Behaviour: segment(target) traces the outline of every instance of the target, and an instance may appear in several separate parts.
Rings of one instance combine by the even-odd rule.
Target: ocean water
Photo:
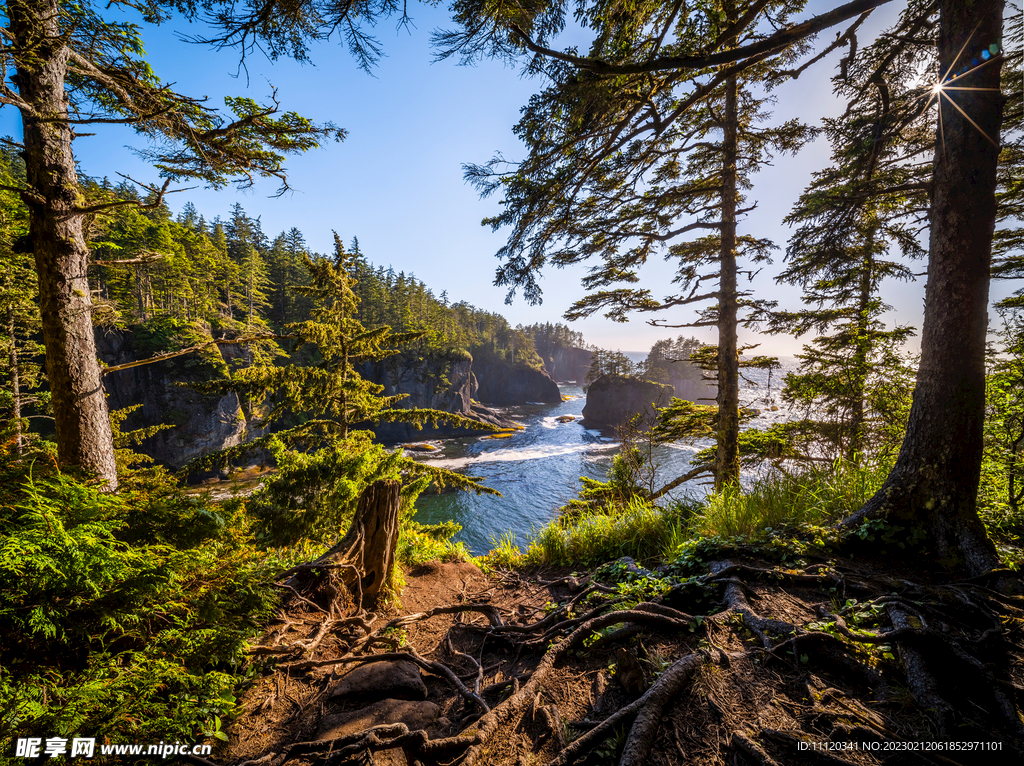
[[[463,526],[456,540],[463,540],[474,554],[487,553],[502,536],[511,533],[522,548],[535,531],[553,519],[558,508],[577,494],[581,476],[604,480],[620,443],[614,429],[585,428],[579,421],[587,399],[578,385],[562,385],[561,392],[569,400],[553,405],[527,404],[501,410],[526,428],[508,438],[491,440],[474,437],[430,442],[439,448],[437,452],[415,454],[416,458],[478,478],[486,485],[503,493],[501,497],[454,492],[424,494],[417,500],[415,519],[423,523],[438,523],[451,519]],[[778,400],[781,378],[796,360],[783,359],[783,370],[772,372],[770,384],[767,371],[751,370],[741,392],[742,405],[763,410],[750,424],[761,428],[791,416]],[[687,471],[694,453],[706,445],[679,445],[662,445],[655,450],[656,484],[660,486]],[[675,490],[676,496],[706,493],[706,483],[692,482]],[[575,421],[561,424],[556,419],[564,415],[574,415]]]

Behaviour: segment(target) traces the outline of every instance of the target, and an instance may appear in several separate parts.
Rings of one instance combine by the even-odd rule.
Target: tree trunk
[[[871,216],[866,240],[864,256],[860,265],[860,277],[856,326],[857,340],[852,362],[853,388],[850,399],[851,405],[849,438],[846,457],[848,461],[859,463],[863,448],[865,417],[865,396],[867,385],[870,347],[872,343],[868,336],[871,323],[871,296],[874,279],[874,246],[876,231],[874,217]]]
[[[72,134],[68,119],[68,101],[64,86],[69,56],[59,29],[60,5],[56,0],[29,0],[7,5],[12,35],[26,55],[16,55],[18,94],[29,106],[22,109],[25,159],[28,189],[22,196],[30,211],[30,235],[36,262],[43,341],[46,353],[46,369],[52,393],[59,461],[64,466],[79,466],[93,473],[112,491],[118,487],[111,429],[96,353],[87,270],[89,254],[83,235],[80,194],[71,146]]]
[[[309,566],[314,569],[317,564],[331,564],[353,596],[361,601],[360,607],[372,605],[387,594],[395,564],[398,535],[400,503],[400,482],[393,480],[380,480],[368,487],[361,496],[351,526],[343,539]]]
[[[21,403],[20,386],[19,363],[16,344],[17,340],[15,329],[15,313],[13,307],[9,306],[7,310],[7,326],[10,345],[9,360],[12,400],[12,419],[14,424],[15,434],[14,451],[16,456],[21,456],[23,452],[23,433],[21,415]]]
[[[985,396],[985,350],[991,246],[996,211],[995,196],[998,149],[991,141],[998,141],[1003,100],[999,92],[1001,55],[948,85],[981,90],[948,90],[940,97],[941,111],[934,163],[929,260],[921,359],[907,434],[893,470],[882,488],[862,509],[842,524],[846,529],[866,518],[886,518],[897,524],[926,532],[932,554],[951,571],[977,575],[998,565],[998,556],[977,513],[976,498],[980,476]],[[940,72],[953,74],[991,45],[1001,41],[1003,0],[941,0],[939,43]],[[952,99],[977,125],[972,125],[947,99]]]
[[[722,152],[722,217],[720,255],[720,278],[718,312],[718,348],[717,393],[718,415],[716,428],[717,448],[715,478],[716,492],[729,484],[738,482],[740,470],[738,443],[740,430],[739,417],[739,364],[737,344],[738,314],[736,244],[738,110],[738,78],[733,76],[727,79],[725,87],[724,137]]]

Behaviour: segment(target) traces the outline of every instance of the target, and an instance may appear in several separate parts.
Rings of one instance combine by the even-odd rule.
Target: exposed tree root
[[[551,612],[524,625],[514,622],[537,612],[470,601],[397,617],[374,629],[375,618],[353,605],[347,617],[318,612],[314,629],[293,614],[253,652],[294,657],[277,669],[315,679],[367,663],[406,660],[441,680],[463,701],[459,714],[449,705],[447,731],[410,730],[405,724],[382,725],[341,739],[293,742],[259,759],[261,766],[317,761],[327,765],[371,761],[373,752],[404,750],[409,763],[424,766],[516,766],[521,762],[561,766],[588,762],[638,766],[682,764],[785,766],[802,763],[841,766],[854,764],[973,763],[980,759],[961,749],[906,750],[907,742],[985,742],[984,763],[1012,763],[1024,758],[1024,728],[1017,694],[1024,686],[1024,600],[989,587],[985,578],[941,585],[901,580],[864,570],[820,565],[796,571],[724,560],[711,565],[707,575],[678,583],[658,598],[631,604],[615,588],[587,579],[565,578],[550,581],[551,593],[568,593]],[[639,657],[647,683],[628,698],[618,688],[590,693],[591,681],[606,672],[608,650],[632,643],[626,659]],[[395,638],[396,632],[438,618],[451,623],[438,647],[426,656]],[[312,608],[297,592],[292,605]],[[611,694],[612,709],[600,702]]]

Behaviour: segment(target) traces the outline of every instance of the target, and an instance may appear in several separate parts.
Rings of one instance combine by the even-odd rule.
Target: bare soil
[[[708,563],[698,575],[680,573],[651,596],[639,591],[647,572],[626,572],[627,589],[595,577],[554,571],[484,573],[469,563],[435,563],[406,572],[401,604],[378,614],[363,612],[357,604],[323,603],[321,589],[293,595],[253,651],[254,657],[274,659],[243,696],[243,712],[228,730],[229,744],[213,759],[220,764],[333,764],[557,766],[568,764],[785,766],[789,764],[1024,764],[1024,734],[1019,696],[1024,687],[1024,597],[1003,594],[1021,588],[1011,572],[959,583],[862,561],[804,561],[795,569],[752,558],[734,557]],[[338,678],[360,663],[411,660],[421,668],[430,701],[441,708],[437,721],[417,730],[395,721],[336,739],[316,740],[324,716],[359,708],[362,702],[327,699]]]

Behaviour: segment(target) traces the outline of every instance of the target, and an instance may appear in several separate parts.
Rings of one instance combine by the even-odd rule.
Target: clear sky
[[[493,61],[467,68],[450,61],[431,63],[430,31],[449,25],[446,9],[410,5],[416,28],[404,32],[386,19],[375,30],[387,53],[370,76],[361,71],[340,44],[321,44],[312,51],[312,66],[250,54],[239,77],[237,51],[217,51],[180,41],[178,33],[197,31],[176,22],[144,30],[147,54],[156,73],[178,91],[220,103],[224,95],[244,95],[263,101],[276,86],[283,107],[318,121],[332,121],[348,130],[348,140],[288,160],[292,193],[275,199],[276,180],[265,180],[249,191],[195,189],[167,198],[175,212],[190,199],[205,217],[226,216],[236,201],[261,222],[270,237],[295,225],[304,233],[311,249],[329,253],[334,229],[348,242],[355,235],[369,260],[415,274],[437,294],[446,289],[450,298],[502,313],[514,324],[561,320],[561,315],[583,292],[578,282],[586,267],[545,273],[543,305],[504,304],[505,290],[491,285],[504,234],[480,226],[481,219],[498,211],[497,198],[481,200],[462,179],[461,163],[487,161],[496,150],[513,160],[525,152],[511,131],[523,105],[543,83]],[[821,139],[794,158],[782,158],[756,178],[750,198],[760,203],[741,225],[741,231],[772,238],[783,250],[791,231],[780,223],[815,170],[827,165],[829,148]],[[117,172],[159,185],[155,171],[134,157],[125,147],[143,145],[143,140],[122,127],[96,126],[97,136],[78,138],[74,146],[83,173],[117,180]],[[837,52],[779,90],[774,120],[801,116],[812,124],[843,109],[831,96],[830,79],[841,55]],[[593,344],[630,351],[645,350],[656,340],[683,332],[713,342],[715,330],[671,330],[649,327],[639,318],[622,325],[599,317],[572,323]],[[896,307],[899,321],[920,325],[924,280],[915,285],[890,285],[887,301]],[[758,294],[797,308],[799,292],[771,280],[779,266],[766,268],[752,285]],[[896,17],[900,2],[878,8],[860,35],[862,44]],[[763,342],[759,352],[792,354],[803,342],[781,337],[754,338],[748,331],[743,339]],[[671,269],[659,262],[640,274],[656,293],[671,277]],[[20,135],[19,114],[11,107],[0,109],[0,134]],[[812,2],[805,16],[833,6],[833,2]],[[670,321],[688,321],[692,315],[680,314]]]

